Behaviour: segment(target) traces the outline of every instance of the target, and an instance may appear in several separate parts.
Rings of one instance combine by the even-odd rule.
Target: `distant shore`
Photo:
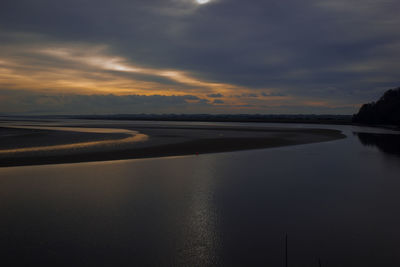
[[[115,124],[117,125],[96,125],[95,127],[117,128],[137,131],[141,134],[148,136],[148,140],[143,142],[121,143],[116,142],[112,145],[100,145],[93,147],[82,147],[66,149],[54,149],[14,153],[0,153],[0,167],[70,163],[116,160],[187,155],[198,155],[202,154],[277,147],[322,142],[345,138],[341,131],[326,129],[286,128],[234,126],[181,126],[139,125],[132,126]],[[107,140],[107,136],[103,134],[89,133],[67,133],[63,131],[44,131],[28,129],[18,129],[18,133],[13,136],[9,134],[11,128],[0,128],[0,141],[4,140],[8,141],[6,148],[21,147],[19,140],[23,140],[23,147],[42,146],[48,146],[48,143],[63,144],[80,143],[80,140]],[[110,140],[117,140],[124,137],[117,134],[110,134]],[[0,151],[5,149],[0,146]]]
[[[76,119],[93,120],[132,121],[151,121],[190,122],[240,122],[263,123],[296,123],[319,124],[347,125],[352,124],[352,115],[335,115],[299,114],[235,114],[116,114],[112,115],[55,115],[19,116],[0,116],[0,120],[9,120],[13,121],[18,119],[26,121],[39,121],[43,119],[55,120],[64,119]]]

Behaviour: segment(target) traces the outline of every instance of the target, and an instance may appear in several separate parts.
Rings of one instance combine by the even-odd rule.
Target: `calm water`
[[[41,266],[126,266],[163,265],[172,266],[245,265],[284,266],[284,235],[288,235],[288,254],[289,266],[318,266],[319,259],[322,266],[400,266],[400,156],[390,144],[383,144],[388,138],[377,133],[391,133],[384,130],[344,126],[310,126],[305,127],[341,129],[349,138],[325,143],[249,151],[169,158],[27,167],[0,168],[0,245],[1,261],[10,265]],[[376,133],[367,136],[353,132]]]

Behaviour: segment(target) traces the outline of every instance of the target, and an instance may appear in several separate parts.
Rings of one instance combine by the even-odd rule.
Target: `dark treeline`
[[[400,87],[395,89],[391,89],[385,92],[383,96],[376,102],[369,103],[362,106],[358,113],[353,116],[353,122],[358,123],[368,124],[391,125],[395,125],[400,126]]]

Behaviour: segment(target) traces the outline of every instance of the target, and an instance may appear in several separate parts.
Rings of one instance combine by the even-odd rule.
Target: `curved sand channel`
[[[33,145],[29,144],[22,147],[3,147],[0,151],[0,167],[84,162],[156,157],[191,155],[253,149],[257,149],[331,141],[345,137],[340,130],[324,129],[286,128],[235,126],[231,127],[219,126],[190,126],[184,127],[177,125],[164,126],[156,125],[113,125],[119,128],[52,127],[47,125],[38,126],[30,125],[7,125],[1,127],[17,128],[28,131],[43,130],[43,134],[37,133],[33,135],[29,134],[25,137],[22,133],[13,140],[18,146],[18,140],[36,138],[38,134],[42,138]],[[60,134],[70,131],[105,135],[102,140],[94,140],[90,139],[82,141],[77,140],[70,143],[56,143],[49,145],[44,134],[50,130],[59,131]],[[64,135],[63,139],[68,141],[68,137]],[[7,137],[11,143],[13,137]],[[123,127],[128,127],[127,129],[119,129]],[[129,126],[134,128],[129,130]]]
[[[57,127],[35,126],[1,126],[7,128],[22,129],[45,130],[57,131],[78,132],[82,133],[123,134],[128,137],[114,140],[102,140],[85,142],[81,142],[69,144],[63,144],[46,146],[26,147],[22,148],[4,149],[0,150],[0,155],[15,153],[37,152],[44,151],[67,150],[75,149],[88,148],[94,147],[114,145],[128,143],[133,143],[146,141],[148,140],[148,136],[144,134],[141,134],[137,131],[129,130],[125,129],[105,128],[93,128],[71,127]]]

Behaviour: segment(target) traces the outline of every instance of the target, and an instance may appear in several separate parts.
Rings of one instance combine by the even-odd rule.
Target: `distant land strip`
[[[187,121],[200,122],[257,122],[264,123],[262,122],[279,123],[300,123],[323,124],[336,124],[347,125],[352,123],[352,115],[328,115],[306,114],[256,114],[124,114],[102,115],[58,115],[36,116],[9,116],[0,114],[0,120],[14,120],[20,118],[24,120],[28,119],[34,121],[45,119],[78,119],[101,120],[122,120],[145,121],[182,121],[189,122]]]

